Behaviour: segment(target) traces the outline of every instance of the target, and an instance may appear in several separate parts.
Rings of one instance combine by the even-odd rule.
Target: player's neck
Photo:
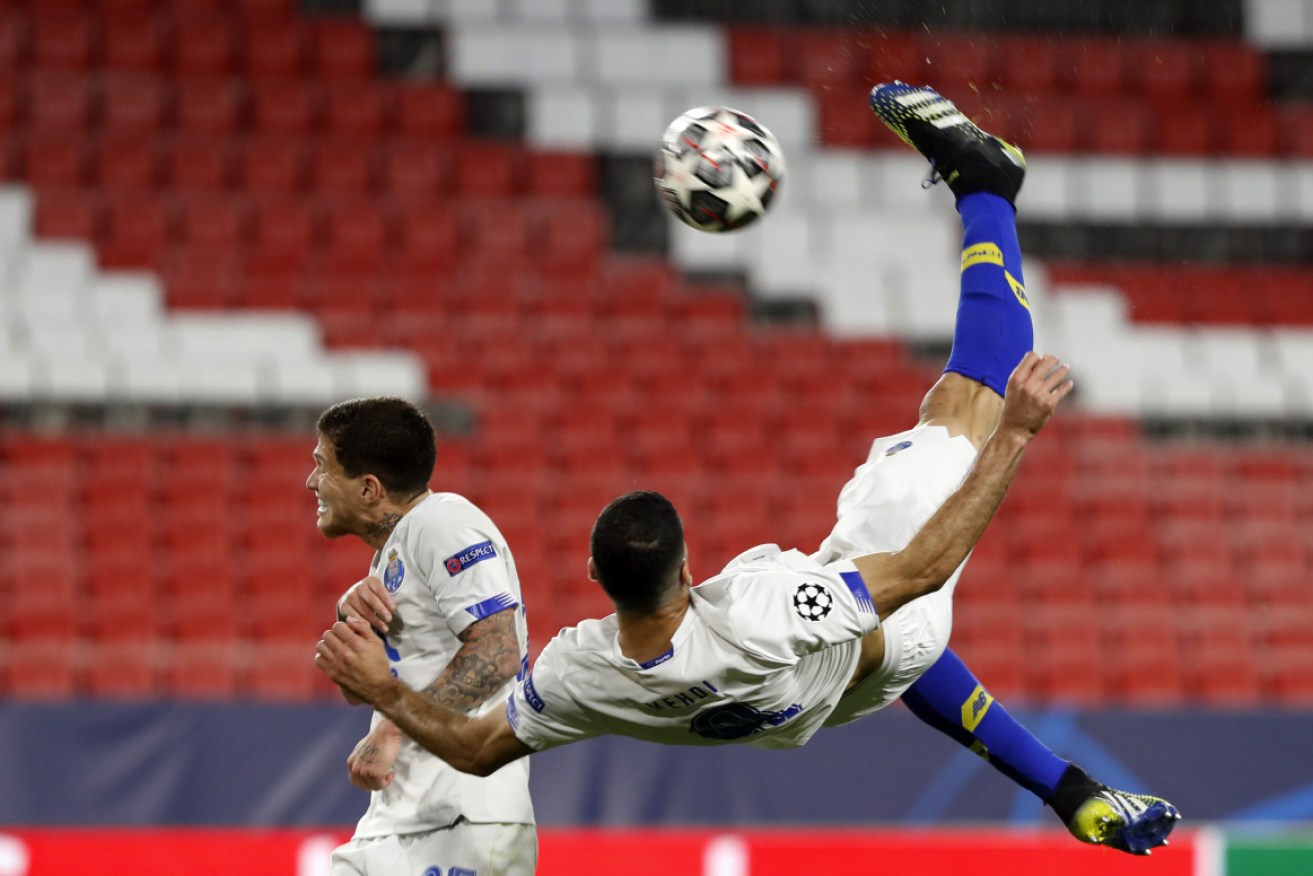
[[[404,516],[418,504],[430,495],[431,491],[426,489],[408,498],[401,504],[387,503],[379,509],[379,515],[367,525],[359,537],[376,550],[381,550],[393,531]]]
[[[649,662],[668,652],[672,646],[672,637],[682,622],[690,604],[686,588],[680,592],[679,597],[668,602],[653,612],[640,614],[618,611],[616,615],[619,627],[618,640],[621,653],[626,657],[640,663]]]

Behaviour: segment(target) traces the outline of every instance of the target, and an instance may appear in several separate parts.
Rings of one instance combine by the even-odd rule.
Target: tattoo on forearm
[[[464,712],[484,702],[518,672],[520,660],[519,647],[515,632],[514,609],[503,611],[474,623],[461,634],[462,647],[437,679],[426,690],[439,704]]]
[[[372,539],[383,538],[389,535],[395,528],[402,518],[402,515],[397,513],[387,513],[379,520],[370,524],[367,528],[367,537]]]

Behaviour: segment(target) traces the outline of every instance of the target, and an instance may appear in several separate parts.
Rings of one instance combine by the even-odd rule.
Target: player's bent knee
[[[937,381],[924,398],[920,410],[920,423],[924,425],[937,425],[945,427],[952,436],[964,435],[979,449],[996,426],[1003,407],[1003,399],[996,391],[982,383],[954,372],[947,372]]]

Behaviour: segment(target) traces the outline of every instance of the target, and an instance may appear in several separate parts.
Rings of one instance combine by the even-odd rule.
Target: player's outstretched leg
[[[1179,816],[1176,808],[1162,798],[1124,793],[1092,780],[1083,770],[1054,754],[999,703],[950,648],[900,698],[918,718],[984,758],[997,770],[1050,805],[1076,839],[1141,855],[1165,843]]]
[[[932,89],[896,82],[877,86],[870,94],[870,106],[883,123],[932,163],[931,182],[942,178],[953,192],[963,223],[960,293],[952,350],[942,380],[930,391],[922,408],[922,421],[936,423],[969,436],[978,447],[995,425],[1009,375],[1033,345],[1034,332],[1024,282],[1014,203],[1025,177],[1026,163],[1020,150],[976,126],[951,102]]]

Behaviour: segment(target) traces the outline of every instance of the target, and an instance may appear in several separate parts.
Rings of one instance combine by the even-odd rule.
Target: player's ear
[[[686,554],[681,564],[680,571],[680,581],[686,587],[692,587],[694,583],[688,558]]]
[[[386,489],[375,475],[365,473],[360,480],[360,496],[367,506],[377,504],[387,497]]]
[[[588,578],[593,581],[598,581],[597,570],[593,558],[590,556],[588,560],[587,568],[588,572]]]

